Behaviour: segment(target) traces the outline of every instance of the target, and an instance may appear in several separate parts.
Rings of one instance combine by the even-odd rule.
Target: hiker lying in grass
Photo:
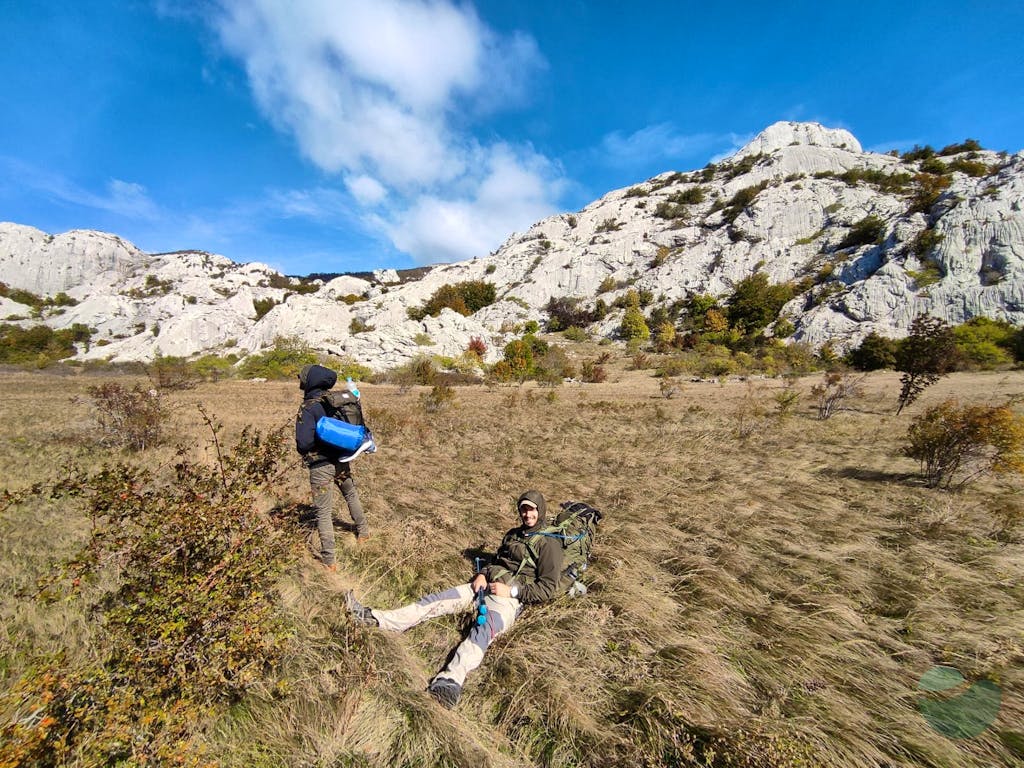
[[[474,575],[471,581],[422,598],[418,602],[393,610],[371,609],[360,604],[350,591],[346,598],[348,610],[356,621],[398,633],[429,619],[473,608],[478,594],[482,591],[481,623],[474,624],[468,635],[458,647],[448,665],[432,679],[427,690],[442,705],[450,709],[458,703],[466,676],[479,666],[490,643],[513,625],[524,604],[544,603],[562,594],[559,583],[563,575],[563,548],[560,541],[546,536],[530,536],[545,527],[546,503],[540,491],[528,490],[519,497],[517,504],[521,525],[506,532],[493,563]]]

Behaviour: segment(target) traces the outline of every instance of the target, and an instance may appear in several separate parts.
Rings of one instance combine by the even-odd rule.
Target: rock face
[[[576,213],[552,216],[509,238],[497,251],[469,261],[432,267],[408,282],[393,270],[379,270],[366,279],[347,275],[322,285],[286,278],[262,264],[236,264],[222,257],[200,252],[146,254],[116,236],[82,230],[55,236],[14,224],[0,224],[0,282],[44,296],[65,292],[79,304],[43,312],[42,321],[56,328],[82,322],[94,330],[93,342],[78,357],[141,361],[154,356],[259,351],[281,336],[298,336],[315,348],[353,358],[377,370],[388,369],[423,353],[458,356],[475,336],[486,342],[492,362],[523,321],[546,319],[544,308],[552,297],[573,297],[592,307],[599,295],[608,304],[629,289],[650,291],[662,306],[696,293],[726,297],[737,282],[761,270],[775,283],[792,282],[799,292],[782,312],[796,327],[792,340],[848,348],[873,331],[892,337],[904,336],[914,317],[925,312],[955,324],[980,315],[1024,326],[1024,154],[997,154],[966,144],[930,157],[900,157],[866,152],[849,132],[805,123],[776,123],[723,163],[688,173],[666,173],[626,189],[613,191]],[[495,284],[499,301],[467,318],[445,309],[438,317],[411,321],[407,310],[421,306],[441,285],[479,279]],[[26,318],[31,309],[2,298],[0,317]],[[615,312],[593,331],[611,335],[619,322]]]

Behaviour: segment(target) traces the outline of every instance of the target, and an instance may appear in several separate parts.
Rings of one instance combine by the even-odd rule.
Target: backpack
[[[359,398],[347,389],[340,389],[336,391],[332,390],[321,396],[320,401],[324,408],[326,416],[338,419],[349,424],[360,426],[365,426],[364,419]]]
[[[340,462],[348,462],[365,452],[374,454],[376,447],[372,433],[365,424],[359,398],[356,394],[347,389],[327,391],[318,399],[306,400],[300,408],[300,415],[309,403],[320,402],[326,415],[317,420],[315,431],[318,441],[328,446],[332,453],[341,450]]]
[[[573,596],[586,593],[586,586],[579,580],[589,563],[598,524],[604,516],[600,511],[582,502],[565,501],[560,505],[562,510],[557,516],[554,523],[531,535],[553,538],[561,542],[563,549],[563,563],[564,569],[559,584],[561,590]],[[531,556],[536,563],[536,555],[531,551]]]

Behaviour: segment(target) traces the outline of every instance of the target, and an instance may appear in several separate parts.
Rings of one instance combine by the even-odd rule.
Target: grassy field
[[[607,384],[457,388],[452,405],[433,412],[424,402],[430,388],[360,387],[380,452],[358,460],[354,471],[373,531],[370,542],[357,546],[352,531],[338,521],[339,571],[330,574],[315,561],[315,533],[294,525],[295,559],[278,585],[280,607],[296,630],[284,664],[240,701],[212,716],[202,732],[209,754],[226,766],[590,766],[631,765],[782,766],[1008,766],[1024,764],[1024,505],[1019,479],[987,478],[957,493],[927,489],[900,448],[912,417],[947,397],[989,405],[1024,396],[1024,373],[961,373],[942,379],[896,419],[897,375],[871,373],[863,396],[828,421],[818,421],[810,393],[820,374],[795,381],[801,397],[790,415],[780,415],[776,400],[785,380],[686,382],[671,400],[661,396],[658,380],[618,359]],[[390,607],[471,576],[473,551],[493,552],[503,532],[516,523],[512,500],[525,488],[539,488],[551,502],[582,499],[605,511],[587,596],[527,610],[511,631],[493,646],[453,712],[442,710],[422,690],[460,638],[466,622],[451,616],[397,636],[353,625],[344,614],[343,593],[352,588],[372,606]],[[43,605],[24,596],[53,559],[68,554],[89,532],[74,506],[40,499],[0,511],[0,689],[10,688],[40,654],[62,650],[72,658],[96,654],[87,610],[72,604]],[[0,377],[0,474],[9,490],[50,478],[67,459],[94,466],[119,454],[97,445],[85,391],[96,379],[10,372]],[[176,443],[211,462],[213,457],[199,404],[223,424],[228,439],[249,425],[290,428],[300,394],[294,383],[220,382],[166,395],[172,410],[167,443],[129,458],[158,470],[173,464]],[[956,667],[969,681],[990,680],[1003,692],[996,721],[977,737],[948,739],[921,714],[920,678],[936,666]],[[298,510],[309,500],[305,474],[297,460],[264,509]]]

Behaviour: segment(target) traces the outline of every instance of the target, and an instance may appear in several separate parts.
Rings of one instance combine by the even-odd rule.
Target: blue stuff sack
[[[318,440],[345,453],[356,455],[365,451],[373,452],[374,447],[372,435],[365,426],[350,424],[335,418],[324,416],[317,421],[315,432]]]

